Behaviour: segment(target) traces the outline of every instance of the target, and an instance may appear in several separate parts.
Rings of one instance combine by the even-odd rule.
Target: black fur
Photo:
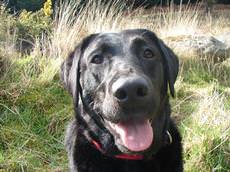
[[[87,172],[183,172],[182,152],[181,137],[175,125],[170,117],[170,108],[167,91],[168,87],[172,96],[174,96],[174,85],[178,71],[178,60],[174,53],[151,31],[140,29],[134,30],[126,30],[118,33],[94,34],[86,38],[79,44],[62,65],[61,70],[61,78],[66,88],[72,96],[74,101],[75,117],[70,123],[67,129],[65,142],[68,154],[70,171]],[[119,138],[109,126],[108,128],[108,123],[117,123],[121,121],[138,120],[140,119],[151,119],[154,136],[152,145],[146,150],[138,153],[144,156],[144,160],[127,160],[114,158],[114,155],[123,153],[130,154],[137,153],[131,151],[122,145],[120,145]],[[145,78],[148,88],[148,95],[141,101],[136,102],[132,100],[125,104],[120,103],[114,98],[114,94],[111,90],[114,84],[121,78],[129,81],[133,77],[136,79]],[[142,52],[147,47],[152,50],[154,55],[153,59],[148,59],[142,58]],[[95,57],[95,53],[103,55],[103,63],[99,64],[91,61]],[[103,153],[94,147],[91,140],[96,140],[101,146]],[[167,131],[172,135],[172,143],[169,143],[169,137]]]

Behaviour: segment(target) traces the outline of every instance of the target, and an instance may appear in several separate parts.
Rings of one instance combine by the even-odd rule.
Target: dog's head
[[[167,90],[169,89],[172,96],[174,96],[174,85],[178,71],[178,59],[174,54],[161,40],[157,38],[155,34],[147,30],[138,29],[134,30],[127,30],[117,33],[110,33],[94,34],[87,37],[79,44],[62,65],[62,72],[61,77],[65,86],[72,95],[76,106],[83,101],[89,108],[103,119],[103,124],[113,137],[116,145],[119,150],[127,153],[145,152],[156,147],[161,143],[162,132],[164,127],[164,123],[167,117],[164,111],[165,106],[164,102],[167,98]],[[80,95],[82,100],[78,99]],[[79,88],[81,90],[79,96]]]

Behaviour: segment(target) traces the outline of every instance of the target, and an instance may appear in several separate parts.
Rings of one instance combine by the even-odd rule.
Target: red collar
[[[112,156],[119,159],[132,160],[143,160],[144,158],[144,156],[142,155],[137,155],[139,154],[135,155],[123,154],[119,154]],[[101,147],[101,145],[97,142],[94,140],[92,140],[92,144],[93,144],[95,148],[104,154],[105,154],[105,153]]]
[[[125,153],[121,154],[113,155],[112,157],[120,159],[131,160],[143,160],[144,158],[144,156],[140,154],[133,155],[127,154],[123,154]],[[97,141],[93,140],[92,139],[92,143],[95,148],[101,152],[101,153],[106,154],[104,150],[103,150],[101,146]],[[172,144],[173,140],[171,135],[169,131],[167,129],[166,134],[168,138],[168,143],[166,144]]]

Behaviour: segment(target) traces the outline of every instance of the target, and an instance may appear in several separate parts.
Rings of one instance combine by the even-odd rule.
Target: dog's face
[[[150,31],[144,30],[127,30],[117,33],[94,34],[84,39],[66,61],[62,64],[62,78],[66,86],[76,101],[77,83],[78,78],[82,91],[82,98],[93,112],[100,115],[103,120],[104,125],[112,135],[118,149],[127,153],[145,152],[152,148],[158,141],[160,144],[165,117],[162,110],[162,104],[167,94],[168,85],[172,94],[174,94],[173,86],[178,72],[178,62],[176,57],[170,49]],[[78,70],[80,71],[80,75],[77,77]]]

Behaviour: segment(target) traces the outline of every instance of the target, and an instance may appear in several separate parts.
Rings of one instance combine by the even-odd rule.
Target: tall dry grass
[[[22,58],[16,58],[14,62],[17,65],[8,66],[7,70],[12,74],[7,75],[3,83],[4,89],[0,91],[0,95],[4,95],[3,101],[7,100],[7,103],[3,102],[0,106],[3,110],[6,106],[10,110],[15,108],[28,109],[28,112],[23,112],[20,118],[30,122],[22,124],[29,127],[32,113],[37,118],[38,130],[47,128],[48,124],[42,120],[48,121],[47,112],[55,119],[54,128],[60,128],[55,122],[59,123],[59,119],[66,119],[67,111],[71,111],[72,107],[68,106],[69,100],[62,91],[58,84],[58,81],[54,79],[59,72],[61,63],[74,48],[81,39],[89,34],[97,32],[116,32],[124,29],[141,28],[146,28],[152,30],[161,38],[165,40],[169,37],[175,37],[176,40],[179,36],[199,34],[215,34],[225,30],[229,29],[228,18],[222,16],[205,16],[199,5],[193,6],[188,5],[184,6],[171,6],[161,9],[157,8],[153,9],[147,13],[142,9],[137,9],[133,11],[127,9],[123,12],[124,4],[122,0],[101,6],[101,1],[90,0],[84,8],[80,7],[80,0],[77,0],[73,3],[63,0],[59,6],[55,11],[52,28],[52,33],[48,36],[45,34],[35,40],[33,51]],[[227,163],[229,158],[228,142],[229,138],[229,109],[227,109],[230,100],[227,95],[230,95],[230,93],[225,93],[229,88],[229,76],[230,72],[229,67],[223,67],[219,64],[215,64],[208,61],[196,61],[189,64],[186,62],[182,63],[180,73],[176,84],[177,96],[173,103],[173,114],[179,118],[178,123],[182,132],[185,151],[185,167],[186,171],[227,171],[229,168]],[[19,144],[12,141],[12,146],[10,152],[15,155],[7,155],[6,165],[14,163],[23,169],[31,168],[44,169],[43,162],[35,158],[27,159],[27,155],[21,156],[22,160],[18,162],[18,156],[21,152],[13,144]],[[16,50],[16,40],[17,31],[11,33],[10,26],[0,33],[7,34],[12,38],[0,42],[0,51],[1,55],[11,58],[11,55],[6,53],[16,52],[16,57],[22,54]],[[46,155],[42,158],[47,161],[52,158],[56,159],[56,167],[60,159],[66,160],[65,153],[59,157],[58,152],[64,148],[60,146],[59,136],[65,132],[58,133],[58,143],[59,148],[54,147],[45,149],[38,147],[41,155]],[[0,125],[6,121],[10,125],[4,126],[4,131],[12,130],[10,124],[14,127],[16,127],[12,121],[16,121],[19,128],[18,122],[12,116],[12,112],[4,111],[5,118],[0,120]],[[42,139],[39,131],[35,143],[39,145],[39,140],[46,144],[48,136],[54,138],[49,132]],[[32,145],[28,150],[22,149],[27,153],[32,153],[31,157],[38,155],[33,151],[37,145]],[[6,145],[10,147],[12,138],[8,138],[5,134],[0,132],[6,141]],[[59,104],[54,109],[50,108],[54,103]],[[28,162],[36,162],[34,159],[38,161],[39,165]],[[9,166],[5,167],[10,170],[15,167]],[[63,120],[59,124],[64,128]],[[27,85],[32,85],[28,92]],[[67,99],[65,102],[59,102],[63,99]],[[16,138],[20,135],[17,131]],[[52,164],[48,167],[53,169]],[[38,103],[40,108],[36,109]],[[56,114],[58,107],[60,111]],[[0,29],[5,28],[0,25]],[[0,153],[0,163],[1,161],[1,151]],[[24,131],[31,132],[29,129]],[[19,108],[16,103],[20,104]],[[12,76],[12,80],[8,78]]]
[[[227,171],[229,167],[227,164],[229,160],[229,148],[230,120],[230,111],[225,108],[226,98],[223,94],[218,92],[216,89],[216,84],[214,84],[209,87],[205,89],[198,89],[194,92],[198,99],[197,103],[197,107],[189,117],[182,123],[183,133],[183,139],[185,155],[185,169],[188,171]]]
[[[48,37],[44,36],[40,37],[35,43],[33,55],[39,57],[48,57],[48,63],[49,69],[45,69],[41,80],[49,80],[53,78],[55,73],[57,73],[62,59],[66,58],[80,40],[84,37],[92,33],[105,32],[116,32],[124,29],[141,28],[146,28],[154,31],[162,38],[170,36],[178,36],[178,34],[193,34],[198,31],[200,15],[198,8],[198,6],[192,7],[189,5],[177,8],[172,5],[165,9],[159,11],[159,9],[154,9],[145,20],[142,16],[145,15],[143,9],[129,10],[125,5],[124,1],[120,0],[105,4],[101,1],[96,1],[90,0],[83,8],[80,4],[80,1],[61,1],[55,11],[52,31],[52,35]],[[53,67],[50,69],[51,63]]]
[[[56,7],[54,17],[53,33],[51,37],[47,38],[43,37],[42,40],[39,40],[38,43],[43,42],[39,45],[37,47],[41,46],[46,56],[54,58],[65,58],[81,39],[89,34],[93,33],[102,32],[109,31],[107,32],[116,31],[122,28],[121,23],[125,20],[123,11],[122,10],[124,4],[120,1],[113,2],[103,5],[103,2],[90,0],[86,6],[81,6],[79,1],[61,1],[61,4]]]
[[[46,57],[65,58],[78,42],[84,37],[92,33],[105,32],[116,32],[124,29],[141,28],[146,28],[153,31],[162,38],[172,37],[176,37],[184,35],[192,35],[196,34],[207,33],[205,29],[203,33],[203,29],[210,25],[211,21],[206,19],[204,16],[204,11],[199,3],[193,6],[191,4],[176,6],[172,3],[170,6],[162,8],[153,8],[146,13],[141,7],[134,10],[129,9],[122,0],[111,2],[106,4],[101,1],[96,1],[90,0],[83,8],[80,4],[80,0],[75,1],[61,1],[57,8],[56,6],[53,23],[52,36],[48,38],[44,36],[38,41],[39,45],[35,45],[35,47],[39,47],[39,53],[41,49]]]
[[[45,66],[42,73],[40,77],[40,81],[48,81],[52,79],[56,74],[59,70],[61,62],[63,61],[74,48],[79,41],[84,37],[92,33],[103,32],[109,32],[121,30],[124,26],[126,19],[123,9],[124,9],[124,3],[121,1],[117,1],[105,4],[101,1],[96,1],[90,0],[86,6],[81,6],[79,1],[61,1],[55,11],[52,31],[52,35],[48,37],[44,36],[37,38],[32,54],[36,57],[43,57],[47,58]]]
[[[0,21],[1,19],[0,26],[0,51],[2,55],[1,56],[9,55],[10,56],[14,56],[17,50],[16,47],[17,34],[17,30],[13,27],[15,23],[14,17],[9,15],[7,10],[5,6],[1,6],[1,2],[0,4]]]
[[[200,28],[202,20],[202,16],[203,11],[201,10],[201,6],[199,3],[195,5],[192,6],[191,4],[176,6],[172,3],[171,4],[171,5],[160,11],[159,18],[154,22],[153,27],[155,26],[157,31],[162,38],[169,37],[174,37],[188,35],[193,35],[201,32],[201,28]]]

